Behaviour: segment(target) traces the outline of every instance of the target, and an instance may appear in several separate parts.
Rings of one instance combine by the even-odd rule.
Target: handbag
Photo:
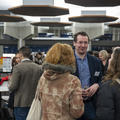
[[[34,98],[31,106],[27,116],[26,120],[41,120],[41,102],[38,98]]]

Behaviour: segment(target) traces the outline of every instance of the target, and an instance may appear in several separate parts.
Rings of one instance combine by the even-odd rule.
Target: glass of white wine
[[[86,85],[85,87],[84,85],[83,92],[85,92],[86,95],[87,93],[86,89],[87,89],[90,87]],[[83,100],[87,100],[88,98],[88,96],[83,96]]]

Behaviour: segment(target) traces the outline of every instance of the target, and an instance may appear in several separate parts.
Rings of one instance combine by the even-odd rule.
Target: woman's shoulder
[[[120,89],[120,85],[116,80],[112,81],[114,80],[108,80],[104,82],[103,82],[100,87],[101,89],[105,89],[106,91],[110,91],[109,90],[114,93],[114,91],[118,90],[119,87]]]
[[[112,80],[107,80],[101,83],[103,84],[101,85],[105,86],[110,84],[111,82],[112,84]]]
[[[80,86],[81,88],[81,83],[79,78],[77,76],[70,74],[69,77],[69,79],[72,85],[75,86]]]
[[[76,76],[72,74],[69,74],[70,81],[71,80],[76,81],[80,81],[80,79]]]
[[[104,86],[111,85],[115,86],[116,85],[120,85],[120,79],[116,79],[114,80],[107,80],[101,83],[103,84],[100,85]]]
[[[107,80],[101,83],[103,84],[100,85],[100,89],[104,90],[104,88],[106,92],[108,89],[111,89],[112,81],[113,80]]]

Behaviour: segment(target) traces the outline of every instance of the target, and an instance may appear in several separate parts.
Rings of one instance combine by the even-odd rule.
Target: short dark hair
[[[30,48],[25,46],[22,47],[17,51],[23,55],[23,57],[25,57],[30,58],[31,52]]]
[[[89,41],[89,37],[87,33],[85,32],[79,32],[75,34],[74,37],[74,42],[77,42],[77,36],[79,35],[83,36],[87,36],[88,37],[88,41]]]

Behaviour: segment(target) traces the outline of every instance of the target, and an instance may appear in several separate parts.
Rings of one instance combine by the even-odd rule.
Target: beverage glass
[[[86,85],[85,87],[84,85],[83,92],[87,92],[86,89],[90,87]],[[88,98],[88,96],[83,96],[83,100],[87,100]]]

